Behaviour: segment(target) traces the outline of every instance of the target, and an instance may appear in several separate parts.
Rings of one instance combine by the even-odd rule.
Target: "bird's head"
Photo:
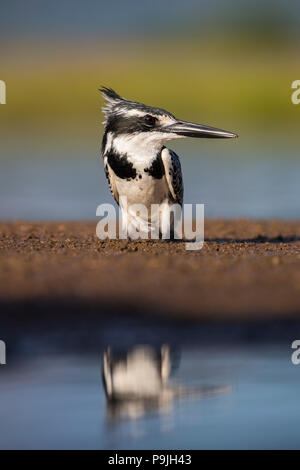
[[[158,150],[169,140],[188,137],[203,138],[233,138],[238,136],[236,134],[216,128],[177,119],[169,112],[163,109],[128,100],[119,96],[116,92],[109,88],[103,87],[100,89],[105,99],[105,105],[102,109],[105,116],[105,134],[103,144],[103,153],[106,146],[116,145],[116,139],[120,145],[142,147]]]

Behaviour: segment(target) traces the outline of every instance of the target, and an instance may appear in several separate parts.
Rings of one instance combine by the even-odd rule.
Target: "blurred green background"
[[[6,219],[94,218],[97,204],[112,201],[103,174],[100,150],[103,117],[101,113],[102,98],[97,89],[102,85],[109,86],[127,98],[166,108],[179,117],[237,132],[240,136],[238,141],[188,141],[169,143],[182,157],[187,202],[205,202],[207,215],[213,217],[275,217],[298,218],[300,210],[300,193],[297,175],[300,168],[298,150],[300,106],[291,104],[291,83],[299,77],[299,47],[300,5],[298,1],[275,0],[262,2],[252,0],[172,1],[159,2],[117,1],[112,2],[67,0],[50,2],[31,0],[25,2],[14,0],[1,4],[0,25],[1,80],[5,80],[7,88],[7,104],[0,106],[1,171],[0,182],[0,217]]]

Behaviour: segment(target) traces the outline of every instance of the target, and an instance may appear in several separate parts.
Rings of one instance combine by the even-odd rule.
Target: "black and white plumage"
[[[183,202],[184,189],[182,176],[181,165],[180,160],[177,154],[173,151],[164,147],[162,151],[164,165],[167,170],[166,173],[166,178],[168,186],[170,193],[168,199],[182,206]]]
[[[111,89],[103,87],[101,91],[106,101],[103,111],[105,118],[105,130],[102,143],[102,150],[105,172],[112,195],[121,208],[123,217],[128,225],[144,225],[144,231],[148,232],[154,223],[159,226],[159,232],[163,235],[172,232],[170,209],[175,204],[182,206],[183,202],[183,184],[180,160],[176,153],[166,148],[165,143],[169,140],[187,137],[199,137],[222,138],[237,137],[233,133],[210,127],[179,120],[167,111],[160,108],[149,106],[122,98]],[[147,215],[140,213],[137,221],[137,211],[130,210],[138,204],[142,205],[148,210]],[[152,217],[150,222],[150,213]]]

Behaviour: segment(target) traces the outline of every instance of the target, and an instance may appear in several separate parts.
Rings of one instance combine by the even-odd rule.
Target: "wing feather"
[[[114,197],[115,201],[119,204],[119,195],[116,187],[114,174],[108,163],[107,158],[108,157],[104,156],[104,169],[105,173],[108,183],[109,187],[113,197]]]
[[[184,191],[181,166],[179,158],[175,152],[169,149],[164,148],[161,153],[163,163],[165,170],[165,174],[169,189],[172,200],[182,206],[183,202],[183,195]]]

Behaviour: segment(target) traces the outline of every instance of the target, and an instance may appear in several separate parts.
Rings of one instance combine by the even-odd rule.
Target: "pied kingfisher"
[[[120,96],[110,88],[102,87],[101,91],[106,101],[103,111],[105,118],[105,130],[102,143],[102,150],[105,172],[112,195],[121,208],[122,218],[129,224],[141,226],[141,219],[144,223],[145,233],[153,229],[153,221],[158,228],[159,236],[165,238],[172,237],[174,233],[174,227],[170,213],[170,208],[177,204],[180,208],[183,203],[183,186],[181,166],[179,158],[175,152],[163,146],[169,140],[188,137],[229,138],[237,137],[236,134],[215,128],[176,119],[171,113],[163,109],[128,100]],[[136,205],[145,207],[147,212],[143,217],[142,211],[131,210]]]

